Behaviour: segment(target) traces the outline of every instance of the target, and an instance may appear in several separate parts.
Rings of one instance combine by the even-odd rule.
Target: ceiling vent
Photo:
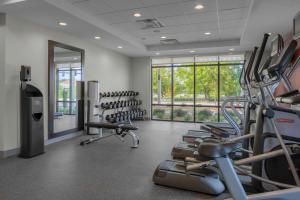
[[[142,26],[142,28],[140,28],[144,30],[148,29],[161,28],[165,26],[161,23],[161,22],[154,18],[153,19],[149,19],[137,20],[136,22]]]
[[[159,43],[164,44],[169,44],[167,45],[174,44],[178,44],[179,43],[178,40],[174,39],[164,39],[159,41],[161,42]]]

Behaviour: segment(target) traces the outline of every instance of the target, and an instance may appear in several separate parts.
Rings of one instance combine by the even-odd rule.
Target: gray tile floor
[[[160,199],[164,200],[169,199],[175,200],[176,199],[224,199],[224,195],[217,197],[213,197],[197,193],[158,186],[152,183],[152,175],[159,162],[170,157],[170,152],[172,147],[177,141],[181,139],[181,135],[189,129],[197,129],[199,125],[184,123],[177,123],[150,121],[136,123],[140,127],[139,134],[141,141],[139,149],[131,149],[129,137],[124,144],[114,137],[83,147],[78,144],[84,137],[80,137],[47,146],[45,154],[35,158],[26,160],[15,157],[10,158],[0,161],[0,200],[7,200],[105,200]]]

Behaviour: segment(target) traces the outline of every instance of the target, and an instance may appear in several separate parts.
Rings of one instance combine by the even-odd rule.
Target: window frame
[[[217,108],[218,112],[218,115],[216,123],[220,122],[221,116],[221,106],[223,105],[220,105],[221,101],[220,90],[220,84],[221,77],[220,79],[221,72],[220,68],[223,66],[242,66],[245,64],[245,60],[232,60],[232,62],[224,61],[226,63],[222,63],[222,61],[220,61],[220,57],[223,55],[215,56],[216,57],[218,57],[218,61],[216,63],[212,64],[196,62],[196,56],[193,57],[194,63],[193,61],[193,65],[184,65],[185,63],[178,65],[178,63],[173,63],[173,58],[170,59],[172,63],[167,63],[161,64],[161,66],[157,64],[153,66],[153,59],[151,59],[151,115],[151,120],[158,121],[182,122],[191,123],[202,123],[205,121],[198,121],[196,118],[197,113],[196,112],[197,108]],[[218,82],[217,86],[218,96],[217,105],[197,105],[196,102],[196,80],[197,82],[196,73],[196,68],[203,66],[217,66],[218,68]],[[193,96],[194,100],[192,105],[184,105],[174,104],[174,68],[176,67],[193,67],[194,74],[194,94]],[[156,68],[170,68],[171,70],[171,104],[163,104],[153,103],[153,69],[155,69]],[[174,107],[193,107],[193,121],[186,121],[174,120]],[[171,108],[171,118],[170,120],[158,119],[153,118],[153,107],[155,107],[156,106],[170,108]],[[237,109],[244,109],[244,107],[240,106],[236,106]]]

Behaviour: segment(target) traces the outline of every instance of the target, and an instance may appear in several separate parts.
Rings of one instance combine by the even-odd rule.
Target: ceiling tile
[[[140,0],[143,5],[148,7],[149,6],[159,5],[168,4],[182,2],[182,0]]]
[[[200,35],[204,35],[205,32],[210,31],[214,36],[217,32],[218,27],[217,22],[215,23],[203,23],[195,25],[188,25],[174,26],[166,27],[159,29],[160,31],[160,33],[153,33],[153,31],[145,30],[140,30],[139,33],[141,36],[150,37],[155,37],[159,38],[159,36],[163,35],[167,35],[169,38],[177,34],[185,34],[191,32],[195,32],[199,34]]]
[[[185,43],[183,42],[187,42],[204,41],[208,41],[209,39],[209,41],[218,39],[218,34],[216,34],[208,36],[205,35],[201,32],[189,32],[187,33],[175,34],[174,37],[175,38],[180,42]]]
[[[223,10],[226,9],[238,8],[245,7],[249,7],[250,1],[251,0],[218,0],[219,9]]]
[[[105,0],[107,4],[115,10],[125,10],[139,8],[143,7],[143,4],[138,0]]]
[[[220,20],[222,21],[238,19],[243,19],[247,17],[247,15],[248,9],[246,8],[240,8],[242,9],[238,9],[226,10],[222,11],[218,14],[220,14]]]
[[[164,26],[175,26],[187,24],[189,23],[187,19],[184,15],[180,15],[182,16],[175,16],[162,18],[158,18],[159,21],[162,22]]]
[[[245,24],[245,19],[236,19],[238,20],[233,20],[221,21],[220,23],[220,27],[221,29],[236,28],[244,28]]]
[[[102,0],[90,0],[86,1],[77,1],[73,3],[73,5],[80,9],[89,13],[93,15],[101,13],[104,13],[113,11],[113,9]]]
[[[195,1],[185,1],[183,2],[170,4],[166,5],[162,5],[150,7],[148,8],[152,13],[155,17],[165,17],[178,16],[186,14],[204,13],[209,12],[216,11],[216,6],[215,1],[207,1],[207,3],[203,5],[206,7],[202,10],[195,10],[194,7],[196,5]]]
[[[136,18],[133,16],[134,12],[133,10],[120,11],[116,12],[109,12],[111,13],[97,15],[100,19],[105,20],[107,23],[112,24],[117,24],[115,25],[122,23],[135,22],[136,20],[140,20],[144,19],[153,18],[153,16],[149,13],[147,9],[139,9],[139,11],[142,15],[142,17],[138,18]]]
[[[241,37],[243,30],[242,28],[237,28],[231,29],[233,28],[229,28],[227,29],[221,29],[220,32],[220,38],[223,39],[234,39],[241,38]]]
[[[217,15],[217,13],[215,12],[208,12],[206,13],[201,13],[189,15],[186,15],[186,17],[187,21],[191,24],[197,24],[203,22],[209,22],[216,21],[218,20]]]
[[[127,23],[122,23],[118,24],[118,28],[124,31],[132,33],[132,34],[136,35],[138,35],[133,33],[135,33],[141,30],[141,27],[137,24],[139,23],[133,22],[125,22]]]

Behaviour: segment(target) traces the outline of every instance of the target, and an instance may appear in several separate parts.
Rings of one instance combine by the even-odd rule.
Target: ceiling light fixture
[[[78,60],[78,58],[76,57],[72,58],[75,60]]]
[[[132,15],[137,18],[138,18],[142,16],[141,13],[137,12],[136,12]]]
[[[65,22],[59,22],[57,23],[61,26],[67,26],[67,23]]]
[[[194,9],[199,10],[203,9],[205,7],[201,4],[197,4],[194,8]]]
[[[211,35],[211,32],[205,32],[205,35]]]
[[[191,50],[190,53],[195,53],[195,51],[193,50]]]
[[[168,37],[164,36],[159,37],[162,39],[166,39]]]
[[[158,52],[154,54],[159,55],[161,54]]]
[[[27,0],[6,0],[2,3],[5,5],[13,4],[26,1]]]
[[[98,40],[102,38],[100,36],[96,36],[95,35],[94,39]]]
[[[124,48],[121,46],[116,47],[119,49],[120,49]]]
[[[228,49],[231,51],[232,51],[236,50],[233,48]]]

